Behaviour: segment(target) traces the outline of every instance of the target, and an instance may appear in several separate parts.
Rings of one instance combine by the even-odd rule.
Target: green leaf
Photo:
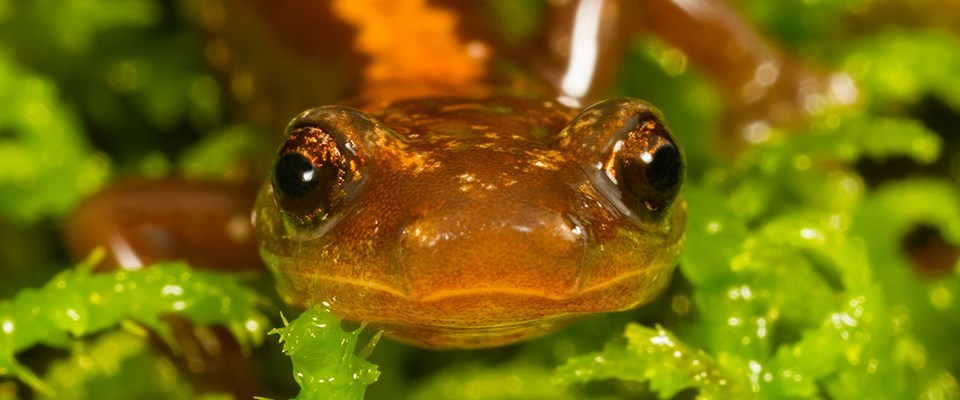
[[[22,223],[30,223],[46,216],[60,216],[70,209],[83,197],[101,186],[109,173],[109,163],[105,157],[91,151],[73,112],[59,100],[54,83],[24,69],[0,51],[0,99],[4,99],[4,106],[0,111],[0,217]]]
[[[950,355],[960,353],[960,344],[954,339],[960,327],[960,311],[957,299],[960,294],[960,263],[938,277],[923,277],[903,249],[902,239],[915,227],[922,225],[936,228],[947,243],[960,247],[960,189],[950,182],[928,179],[914,179],[885,186],[869,197],[855,216],[852,230],[869,243],[869,255],[874,271],[888,298],[888,304],[895,319],[893,327],[898,331],[911,333],[920,339],[920,343],[936,350],[930,352],[930,359],[936,364],[950,363],[954,358]]]
[[[867,36],[851,45],[845,46],[840,67],[855,79],[866,93],[864,97],[871,103],[914,103],[924,95],[931,94],[938,96],[950,104],[956,109],[960,109],[960,55],[956,50],[960,45],[960,40],[957,36],[940,30],[914,31],[905,31],[894,29],[889,29],[878,34]]]
[[[0,375],[16,375],[36,389],[53,395],[50,388],[17,363],[15,354],[38,344],[63,347],[69,344],[70,339],[86,336],[115,326],[126,320],[133,320],[155,329],[164,337],[168,337],[166,327],[159,322],[159,317],[166,314],[178,314],[197,324],[221,324],[226,326],[243,346],[260,343],[268,321],[256,308],[262,302],[259,295],[230,278],[214,272],[194,270],[182,262],[166,262],[138,270],[98,274],[92,274],[90,264],[63,271],[40,289],[23,289],[13,299],[0,302]]]
[[[625,334],[627,341],[626,347],[611,346],[601,352],[571,358],[557,370],[557,378],[564,384],[580,383],[611,378],[649,383],[651,391],[656,392],[661,399],[671,398],[682,390],[690,388],[699,390],[697,399],[747,399],[756,397],[735,377],[728,374],[712,357],[702,350],[689,347],[660,326],[654,329],[635,324],[629,324]]]
[[[44,376],[44,381],[50,384],[56,394],[51,398],[64,399],[114,398],[130,397],[129,387],[136,387],[139,393],[150,393],[158,398],[199,399],[186,379],[169,360],[152,352],[148,338],[143,332],[135,334],[122,330],[108,332],[98,336],[90,343],[79,342],[73,346],[70,358],[55,361]],[[224,395],[218,398],[225,400],[232,397]],[[205,398],[213,399],[212,394]]]
[[[430,379],[413,391],[409,398],[415,400],[449,399],[480,400],[537,400],[541,399],[562,400],[571,400],[575,398],[553,379],[550,369],[524,363],[511,363],[506,365],[498,365],[486,366],[476,365],[463,368],[450,368],[433,375]]]
[[[792,133],[789,138],[783,137],[779,140],[773,140],[754,149],[745,158],[746,162],[756,164],[765,171],[773,171],[787,168],[808,169],[825,160],[852,162],[865,157],[880,159],[892,156],[907,156],[921,163],[930,163],[936,160],[939,155],[941,145],[939,136],[918,121],[913,119],[881,117],[852,110],[828,112],[818,116],[804,129]]]
[[[283,350],[292,360],[294,371],[294,378],[301,388],[298,399],[336,399],[341,400],[362,399],[367,386],[375,382],[380,374],[376,365],[369,363],[362,357],[354,354],[362,328],[348,333],[340,328],[340,319],[324,305],[318,305],[304,311],[297,319],[285,324],[285,327],[272,330],[269,334],[278,334],[283,345]],[[379,332],[367,346],[363,353],[369,353],[379,337]]]

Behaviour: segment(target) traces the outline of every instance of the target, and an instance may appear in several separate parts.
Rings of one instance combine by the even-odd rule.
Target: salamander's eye
[[[279,204],[288,220],[300,227],[308,227],[327,218],[338,209],[346,198],[353,182],[359,178],[358,167],[358,159],[350,150],[350,146],[342,136],[340,140],[328,130],[320,127],[307,125],[293,128],[286,142],[280,149],[273,171],[273,187]]]
[[[653,115],[640,115],[627,119],[627,125],[621,128],[628,131],[613,147],[612,152],[604,166],[606,174],[619,188],[624,203],[643,218],[659,219],[678,196],[685,172],[683,157],[680,148],[662,123]]]
[[[322,181],[328,180],[333,175],[338,174],[337,167],[329,163],[325,163],[321,166],[315,166],[309,158],[299,153],[288,153],[281,156],[276,163],[274,173],[274,181],[277,191],[289,199],[298,199],[307,196],[319,186]]]

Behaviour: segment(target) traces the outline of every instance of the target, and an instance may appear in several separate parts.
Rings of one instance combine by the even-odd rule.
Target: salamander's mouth
[[[374,282],[357,281],[344,278],[291,272],[290,268],[283,270],[284,276],[279,279],[281,294],[289,304],[305,307],[324,302],[344,320],[363,321],[385,330],[388,335],[402,341],[428,347],[455,348],[494,346],[531,338],[553,331],[580,316],[603,312],[626,310],[648,302],[661,293],[668,283],[672,270],[670,264],[659,268],[644,268],[564,296],[556,296],[540,291],[493,287],[436,291],[419,298],[412,298],[394,287]]]
[[[619,276],[565,293],[558,294],[536,289],[516,287],[480,287],[437,290],[418,296],[412,296],[402,290],[383,283],[359,280],[335,276],[323,275],[317,275],[313,278],[338,285],[352,285],[358,290],[370,290],[379,291],[408,301],[421,303],[438,302],[459,298],[475,298],[489,296],[524,297],[554,301],[570,301],[582,296],[588,296],[593,292],[602,291],[610,287],[646,274],[644,270],[634,270]]]

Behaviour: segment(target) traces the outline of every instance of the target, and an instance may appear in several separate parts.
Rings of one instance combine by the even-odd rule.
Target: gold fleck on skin
[[[558,170],[559,168],[558,164],[564,162],[564,156],[560,151],[553,149],[544,150],[542,149],[532,149],[527,151],[524,155],[528,160],[528,165],[531,165],[537,168],[541,168],[551,170]]]

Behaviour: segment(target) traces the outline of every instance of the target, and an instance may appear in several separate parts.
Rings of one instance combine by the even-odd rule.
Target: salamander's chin
[[[405,342],[425,347],[440,348],[473,348],[497,346],[535,338],[554,331],[580,317],[598,313],[627,310],[648,302],[661,293],[668,283],[672,269],[668,263],[662,268],[642,269],[586,290],[581,290],[561,298],[553,298],[536,294],[486,289],[456,293],[432,292],[432,299],[414,299],[384,285],[360,284],[356,281],[337,279],[326,279],[312,274],[296,274],[280,280],[280,293],[287,303],[303,307],[321,303],[329,304],[331,310],[345,320],[365,322],[384,331],[387,336]]]
[[[506,325],[466,327],[388,324],[375,324],[376,328],[383,329],[385,333],[396,340],[418,346],[443,349],[494,347],[534,339],[555,331],[577,320],[578,316],[564,316]]]

